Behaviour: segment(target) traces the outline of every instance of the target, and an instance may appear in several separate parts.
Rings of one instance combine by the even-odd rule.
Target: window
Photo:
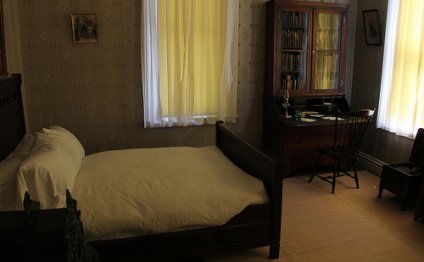
[[[217,119],[232,122],[236,120],[237,96],[238,30],[238,0],[143,0],[143,30],[142,34],[143,52],[142,65],[143,77],[144,121],[145,127],[179,126],[214,123]]]
[[[424,127],[424,29],[424,1],[420,0],[410,0],[406,1],[394,0],[390,0],[388,9],[385,42],[381,88],[380,94],[379,111],[377,119],[377,127],[382,128],[402,136],[413,137],[419,127]]]

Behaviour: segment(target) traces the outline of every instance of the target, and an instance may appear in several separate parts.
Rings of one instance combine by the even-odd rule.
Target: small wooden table
[[[416,208],[415,215],[414,219],[417,220],[424,222],[424,179],[422,179],[421,184],[421,186],[418,200],[418,204]]]
[[[380,180],[378,197],[381,198],[383,188],[391,192],[399,197],[401,201],[401,209],[405,211],[408,200],[418,197],[419,188],[421,183],[421,179],[423,175],[419,167],[416,166],[409,163],[405,163],[401,164],[397,164],[383,165],[383,167]]]

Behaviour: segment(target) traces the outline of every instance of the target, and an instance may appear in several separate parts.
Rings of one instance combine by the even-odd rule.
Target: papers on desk
[[[336,117],[332,116],[326,116],[322,117],[322,119],[327,120],[335,121],[336,119]],[[344,120],[342,118],[338,118],[338,120]]]
[[[309,114],[309,116],[313,114],[318,114],[318,112],[314,111],[301,111],[302,117],[308,116]]]
[[[302,116],[301,121],[306,122],[312,122],[316,121],[316,119],[306,118],[303,117]]]

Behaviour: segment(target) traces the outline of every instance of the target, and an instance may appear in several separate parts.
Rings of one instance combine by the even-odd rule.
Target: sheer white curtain
[[[419,127],[424,127],[424,49],[424,0],[389,0],[389,5],[387,18],[385,42],[381,88],[377,122],[377,127],[382,128],[402,136],[413,137]]]
[[[144,122],[146,127],[165,126],[175,126],[213,123],[217,120],[232,122],[236,121],[237,95],[238,29],[238,0],[143,0],[142,40],[143,46],[142,57],[144,113]]]

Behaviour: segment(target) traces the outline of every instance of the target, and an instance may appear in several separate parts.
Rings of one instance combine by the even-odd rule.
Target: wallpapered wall
[[[378,108],[383,60],[385,26],[387,19],[387,9],[388,1],[363,0],[358,3],[358,12],[355,60],[353,84],[355,87],[352,93],[352,105],[358,108],[373,107]],[[413,140],[395,135],[381,129],[377,129],[374,118],[374,122],[369,129],[364,140],[368,141],[362,145],[362,151],[375,158],[388,163],[407,162],[409,158],[413,143]],[[362,11],[371,9],[377,9],[379,13],[383,44],[379,46],[366,45],[362,15]]]
[[[143,121],[143,114],[140,60],[140,24],[141,0],[3,0],[5,12],[5,30],[9,73],[23,73],[25,101],[28,128],[31,132],[52,124],[61,125],[72,131],[81,141],[88,153],[105,150],[131,147],[191,145],[197,146],[214,144],[214,126],[175,128],[144,129],[142,125]],[[238,129],[246,138],[259,146],[261,136],[262,98],[264,78],[265,36],[265,4],[268,0],[240,0],[239,46]],[[74,44],[72,40],[70,15],[74,13],[79,14],[96,13],[98,21],[98,44]],[[356,0],[329,0],[321,2],[350,3],[349,38],[354,40],[356,21]],[[348,47],[347,94],[350,98],[353,62],[354,41],[350,41]]]

